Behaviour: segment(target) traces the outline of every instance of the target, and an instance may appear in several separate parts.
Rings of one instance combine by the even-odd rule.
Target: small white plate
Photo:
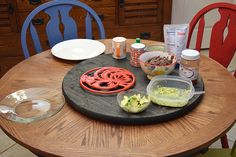
[[[54,56],[60,58],[60,59],[71,60],[82,60],[92,58],[97,56],[101,54],[105,51],[105,45],[102,43],[98,41],[89,39],[71,39],[73,40],[69,40],[61,42],[52,47],[51,51]]]

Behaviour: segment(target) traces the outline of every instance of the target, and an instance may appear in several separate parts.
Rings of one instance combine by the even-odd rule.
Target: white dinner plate
[[[82,60],[92,58],[97,56],[101,54],[105,51],[105,45],[102,43],[98,41],[89,39],[73,39],[71,40],[67,40],[59,43],[52,47],[51,51],[53,55],[61,59],[70,60]]]

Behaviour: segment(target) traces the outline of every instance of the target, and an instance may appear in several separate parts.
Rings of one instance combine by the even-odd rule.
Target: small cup
[[[131,45],[130,52],[130,63],[131,65],[136,67],[140,67],[139,58],[139,56],[145,52],[144,49],[145,51],[145,45],[141,43],[135,43]]]
[[[149,96],[148,96],[146,92],[141,91],[134,89],[128,89],[130,90],[120,92],[117,96],[117,100],[119,105],[124,111],[132,113],[138,113],[144,111],[150,104],[151,100]],[[146,102],[141,105],[132,104],[132,103],[127,106],[127,105],[122,104],[122,100],[124,100],[124,96],[130,97],[135,95],[140,95],[140,98],[146,97],[147,101],[148,102]]]
[[[116,59],[122,59],[126,57],[126,38],[122,37],[116,37],[112,39],[112,57]]]

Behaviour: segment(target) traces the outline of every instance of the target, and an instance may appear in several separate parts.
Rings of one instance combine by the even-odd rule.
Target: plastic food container
[[[139,59],[140,63],[140,65],[143,71],[147,74],[149,79],[157,75],[166,75],[171,73],[175,67],[176,61],[175,55],[167,52],[157,51],[149,51],[151,52],[146,52],[141,55],[140,55]],[[170,59],[172,56],[172,61],[168,65],[164,65],[152,64],[147,62],[156,57],[165,58],[166,58]]]
[[[149,96],[145,92],[139,91],[135,89],[131,89],[129,90],[120,92],[117,96],[117,100],[119,105],[124,111],[132,113],[138,113],[144,111],[150,104],[151,100]],[[124,100],[127,99],[129,100]],[[140,98],[137,98],[138,97]]]
[[[155,76],[150,82],[147,87],[147,92],[151,99],[153,103],[164,106],[175,107],[180,107],[185,106],[195,93],[195,90],[193,85],[191,81],[183,78],[179,76],[164,75],[162,76]]]
[[[165,49],[164,45],[150,45],[146,46],[145,50],[146,52],[153,51],[164,51]]]

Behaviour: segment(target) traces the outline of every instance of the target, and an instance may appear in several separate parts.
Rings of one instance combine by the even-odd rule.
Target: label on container
[[[191,80],[197,80],[198,76],[198,70],[197,69],[192,67],[190,68],[191,67],[186,67],[180,64],[179,71],[179,75],[182,77],[187,78]]]
[[[126,38],[122,37],[116,37],[112,39],[112,57],[118,59],[122,59],[126,57]]]
[[[141,43],[135,43],[131,45],[130,52],[130,63],[131,65],[136,67],[140,67],[139,58],[142,53],[144,53],[145,45]]]

